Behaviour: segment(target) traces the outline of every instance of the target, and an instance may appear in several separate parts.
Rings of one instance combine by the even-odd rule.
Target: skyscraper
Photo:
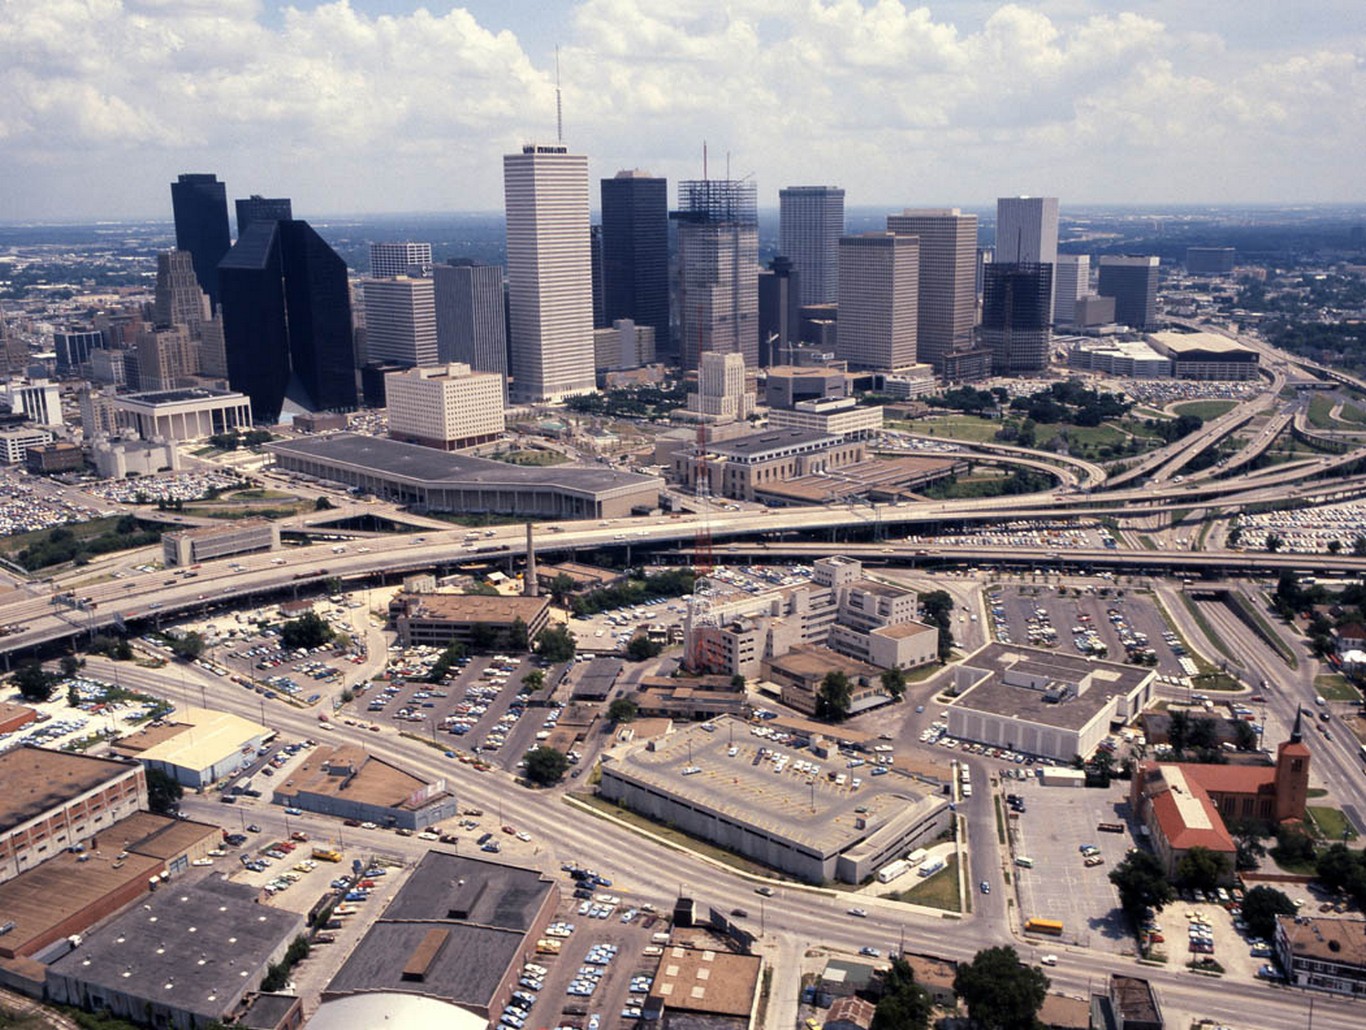
[[[631,319],[635,324],[653,326],[658,351],[670,353],[669,310],[668,204],[666,179],[638,170],[622,170],[610,179],[601,180],[602,235],[605,315],[609,325],[620,319]]]
[[[218,181],[215,174],[189,173],[180,175],[177,182],[171,184],[172,203],[176,234],[176,248],[191,253],[193,267],[201,287],[215,306],[219,301],[217,265],[232,245],[229,230],[225,184]]]
[[[443,363],[465,363],[478,372],[496,372],[506,377],[508,372],[506,311],[502,269],[497,266],[485,266],[463,262],[433,266],[439,361]]]
[[[1058,199],[1054,197],[1011,197],[998,199],[994,261],[1004,263],[1033,264],[1055,264],[1057,259],[1058,233]]]
[[[268,424],[277,421],[287,400],[300,409],[316,411],[354,408],[357,401],[351,333],[351,310],[345,263],[305,221],[254,221],[220,264],[225,348],[230,385],[250,397],[254,419]]]
[[[104,348],[103,335],[96,330],[69,329],[55,331],[53,335],[54,350],[56,354],[56,368],[59,374],[73,374],[89,361],[93,351]],[[0,351],[5,343],[4,329],[0,327]]]
[[[917,360],[931,364],[939,371],[947,355],[972,349],[976,312],[975,289],[977,242],[977,217],[954,209],[907,210],[887,218],[888,232],[919,237],[918,267]]]
[[[592,292],[593,324],[595,329],[606,328],[611,325],[607,319],[605,307],[605,281],[603,243],[603,231],[601,225],[590,225],[590,257]]]
[[[984,267],[984,296],[980,338],[982,345],[991,352],[991,370],[993,374],[1039,371],[1048,368],[1050,341],[1050,310],[1052,295],[1052,264],[1005,262],[997,260]]]
[[[699,357],[698,374],[698,390],[688,394],[688,409],[698,414],[709,416],[723,423],[745,419],[753,410],[756,395],[746,390],[746,364],[740,352],[726,352],[705,352]]]
[[[510,367],[513,395],[520,401],[554,401],[595,390],[587,157],[570,154],[564,144],[526,145],[520,154],[504,156],[504,170],[510,322]]]
[[[193,268],[192,255],[187,251],[173,250],[158,253],[154,298],[154,322],[160,326],[180,325],[186,328],[191,339],[200,339],[202,323],[209,318],[208,299],[201,289]]]
[[[757,278],[758,270],[757,189],[752,181],[716,180],[691,180],[679,182],[679,210],[671,216],[678,220],[680,341],[681,366],[686,370],[697,368],[701,353],[741,353],[747,367],[756,367],[758,358]]]
[[[919,239],[889,232],[844,236],[840,238],[837,355],[853,368],[893,372],[906,370],[917,363],[917,335],[919,280]]]
[[[235,200],[235,206],[238,238],[242,236],[254,221],[287,221],[292,219],[292,201],[288,198],[268,198],[253,193],[250,197]]]
[[[759,320],[759,364],[765,366],[787,364],[792,346],[800,342],[800,313],[799,292],[800,274],[794,269],[792,260],[784,256],[777,256],[772,261],[768,270],[760,272],[758,286]]]
[[[434,286],[433,279],[401,277],[368,279],[363,283],[367,360],[391,362],[411,367],[436,365],[439,361]]]
[[[834,303],[839,289],[838,268],[840,241],[845,232],[844,215],[844,189],[832,186],[798,186],[780,189],[779,253],[791,259],[799,275],[798,281],[800,305]]]
[[[371,278],[384,278],[400,276],[425,276],[430,274],[432,263],[431,243],[406,242],[372,242],[369,247]]]
[[[1089,286],[1089,255],[1069,254],[1059,254],[1055,268],[1055,278],[1053,316],[1053,323],[1063,325],[1073,324],[1075,313],[1076,301],[1087,294]]]
[[[1100,257],[1097,289],[1098,295],[1115,298],[1115,322],[1140,329],[1156,325],[1156,301],[1160,262],[1158,256],[1124,256],[1104,255]]]
[[[182,324],[147,327],[138,336],[136,357],[139,374],[139,389],[146,391],[173,390],[183,385],[183,380],[198,373],[197,354],[186,327]]]

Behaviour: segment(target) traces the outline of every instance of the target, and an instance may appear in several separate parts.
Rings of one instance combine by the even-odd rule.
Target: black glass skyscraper
[[[608,326],[618,319],[627,318],[654,328],[657,350],[662,353],[671,353],[669,325],[668,213],[667,180],[636,171],[621,171],[614,178],[601,180],[604,316]]]
[[[225,185],[213,174],[189,173],[180,175],[177,182],[171,183],[171,190],[177,249],[190,252],[195,273],[201,287],[215,305],[220,301],[217,266],[231,246]]]
[[[255,420],[268,423],[278,421],[286,399],[309,411],[355,408],[357,401],[351,333],[351,315],[345,263],[306,221],[252,221],[219,266],[229,384],[249,397]]]
[[[979,336],[981,344],[991,352],[991,371],[995,374],[1041,371],[1048,367],[1051,338],[1050,327],[1053,265],[1049,263],[1017,263],[993,262],[985,265],[984,296]]]
[[[242,236],[254,221],[287,221],[292,219],[292,204],[290,198],[267,198],[254,194],[247,198],[239,198],[235,202],[238,238]]]

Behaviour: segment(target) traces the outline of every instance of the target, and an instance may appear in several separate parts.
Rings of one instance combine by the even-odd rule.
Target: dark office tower
[[[601,225],[591,225],[590,230],[590,252],[594,329],[609,328],[610,324],[607,320],[604,303],[605,278],[604,273],[603,230]]]
[[[250,397],[254,420],[270,424],[278,420],[286,400],[306,411],[354,408],[356,401],[350,302],[345,263],[306,222],[255,220],[220,264],[225,345],[230,385]]]
[[[838,269],[840,238],[845,234],[844,215],[844,189],[832,186],[798,186],[780,189],[779,252],[791,259],[799,274],[800,304],[805,305],[836,302],[839,286]]]
[[[177,249],[190,252],[195,273],[204,292],[208,294],[212,305],[219,303],[217,266],[232,245],[229,230],[225,184],[218,181],[215,174],[180,174],[177,182],[171,184],[172,201],[177,243]]]
[[[1101,296],[1115,298],[1115,322],[1142,330],[1156,324],[1156,303],[1160,258],[1156,256],[1100,256],[1097,293]]]
[[[458,362],[468,364],[475,372],[496,372],[506,377],[508,372],[506,308],[502,268],[463,262],[433,266],[439,364]]]
[[[991,354],[991,370],[993,374],[1042,371],[1049,366],[1050,328],[1052,289],[1052,264],[1032,263],[1011,263],[996,261],[984,267],[984,294],[980,342]]]
[[[103,348],[103,336],[99,331],[70,329],[65,331],[55,331],[53,340],[56,357],[56,369],[59,374],[73,374],[79,371],[80,367],[89,361],[92,351]],[[0,327],[0,350],[3,350],[5,339],[3,327]]]
[[[909,209],[887,218],[887,231],[919,237],[919,280],[916,360],[931,364],[940,372],[946,356],[972,349],[976,310],[975,286],[977,241],[977,217],[952,209]]]
[[[1232,275],[1235,265],[1235,249],[1231,247],[1190,247],[1186,248],[1185,264],[1188,275],[1217,276]]]
[[[235,200],[238,238],[244,234],[254,221],[285,221],[292,220],[292,201],[288,198],[267,198],[254,194],[248,198]]]
[[[792,347],[800,342],[800,304],[799,299],[800,277],[791,260],[783,256],[777,256],[772,261],[769,269],[759,273],[758,292],[759,316],[759,365],[763,367],[791,364],[789,357]]]
[[[604,308],[608,326],[620,319],[631,319],[636,324],[654,327],[657,351],[662,354],[673,354],[670,344],[667,180],[639,170],[622,170],[610,179],[601,179],[604,291]]]
[[[678,183],[680,210],[671,216],[679,221],[678,235],[680,338],[681,366],[686,370],[697,369],[701,353],[741,353],[748,368],[758,365],[758,279],[757,188],[753,181],[721,180],[691,180]]]

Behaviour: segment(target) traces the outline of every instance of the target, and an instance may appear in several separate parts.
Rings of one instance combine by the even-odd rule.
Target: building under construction
[[[679,209],[670,215],[678,224],[678,245],[680,276],[679,303],[682,368],[696,369],[702,352],[741,353],[750,369],[758,364],[758,293],[757,186],[752,180],[706,179],[679,182]]]

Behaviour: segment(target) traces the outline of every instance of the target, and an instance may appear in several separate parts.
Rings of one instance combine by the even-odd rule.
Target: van
[[[1031,857],[1023,856],[1018,856],[1015,860],[1015,865],[1025,868],[1034,868],[1034,861]]]
[[[670,939],[670,934],[667,932],[660,932],[653,933],[650,941],[657,945],[664,945],[669,943]]]

